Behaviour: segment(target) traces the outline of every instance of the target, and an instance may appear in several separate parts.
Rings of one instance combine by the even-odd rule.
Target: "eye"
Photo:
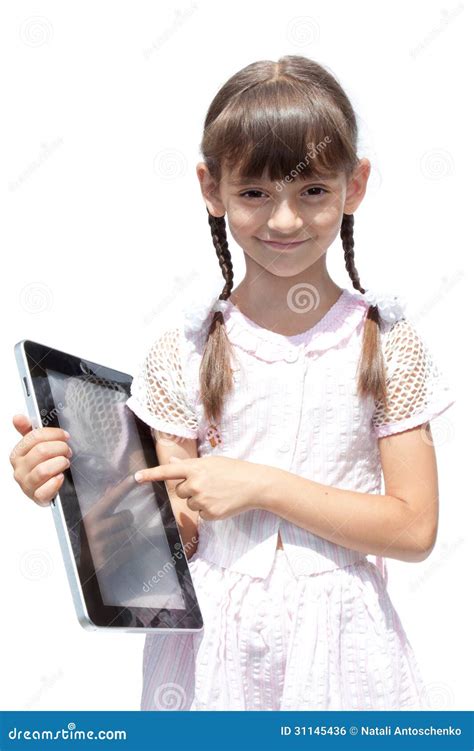
[[[259,198],[264,195],[263,192],[257,189],[250,189],[238,195],[241,197],[248,197],[251,201],[253,197],[254,198]],[[320,191],[320,193],[312,193],[309,195],[316,196],[320,196],[329,192],[325,189],[318,186],[314,186],[306,190],[305,192],[314,191]]]
[[[322,191],[322,194],[324,194],[328,192],[327,190],[318,186],[315,186],[310,188],[309,187],[308,191]],[[314,193],[311,195],[322,195],[320,194],[314,194]]]
[[[252,194],[258,193],[261,195],[263,195],[262,191],[261,191],[254,189],[250,189],[243,193],[239,194],[242,197],[246,197],[250,195],[248,194],[254,193]],[[258,195],[257,197],[259,197]]]

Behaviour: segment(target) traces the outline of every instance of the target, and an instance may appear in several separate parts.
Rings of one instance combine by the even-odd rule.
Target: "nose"
[[[267,223],[270,230],[284,234],[294,234],[303,227],[303,221],[294,208],[290,205],[288,201],[282,201],[276,204],[274,209]]]

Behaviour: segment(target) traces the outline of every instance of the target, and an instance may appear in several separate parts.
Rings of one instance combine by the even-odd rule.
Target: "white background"
[[[12,425],[12,415],[26,410],[12,350],[17,340],[29,338],[131,373],[155,329],[203,279],[219,285],[221,277],[195,172],[205,112],[217,90],[235,71],[259,59],[276,59],[286,54],[303,54],[327,66],[345,88],[360,119],[360,154],[373,162],[368,192],[355,217],[355,257],[362,284],[397,289],[409,299],[408,311],[457,394],[457,404],[432,423],[438,461],[441,512],[437,547],[428,559],[415,565],[389,559],[389,591],[417,655],[435,709],[469,709],[472,568],[468,565],[472,451],[469,354],[472,339],[470,298],[472,262],[472,119],[467,113],[473,87],[465,72],[471,67],[472,21],[469,8],[460,3],[400,2],[394,5],[359,2],[213,2],[83,2],[18,2],[3,6],[0,20],[1,88],[1,241],[3,266],[1,355],[3,364],[1,415],[2,496],[0,554],[2,576],[1,705],[3,709],[139,709],[143,636],[87,633],[76,620],[50,510],[37,507],[23,495],[13,479],[8,454],[20,438]],[[328,251],[328,266],[336,283],[351,289],[339,239]],[[229,238],[238,284],[243,272],[242,250]]]

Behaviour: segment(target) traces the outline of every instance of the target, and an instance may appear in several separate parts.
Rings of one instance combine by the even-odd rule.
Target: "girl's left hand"
[[[141,479],[136,478],[137,482],[162,481],[173,479],[183,479],[175,487],[175,492],[178,497],[185,499],[190,510],[198,510],[203,520],[219,520],[259,507],[258,502],[260,488],[269,467],[260,464],[219,456],[205,456],[188,459],[170,458],[170,462],[156,467],[140,470]]]

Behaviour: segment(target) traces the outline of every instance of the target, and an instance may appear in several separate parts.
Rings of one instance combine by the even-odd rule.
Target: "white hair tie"
[[[227,309],[229,302],[228,300],[224,300],[218,299],[214,304],[211,309],[211,312],[216,312],[218,311],[224,313]]]
[[[372,306],[377,306],[380,317],[385,321],[392,323],[405,317],[406,301],[403,296],[387,291],[379,291],[371,289],[365,291],[363,294],[364,299]]]
[[[216,299],[213,295],[213,299],[204,302],[202,299],[189,301],[184,311],[186,329],[192,331],[200,331],[210,315],[217,311],[224,313],[229,305],[229,300]]]

